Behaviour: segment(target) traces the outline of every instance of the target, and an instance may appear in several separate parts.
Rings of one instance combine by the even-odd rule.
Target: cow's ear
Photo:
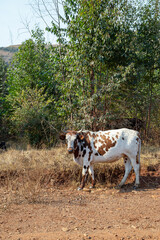
[[[84,135],[83,134],[79,134],[79,139],[82,140],[84,139]]]
[[[61,140],[65,140],[66,134],[65,133],[61,133],[59,136],[59,137]]]

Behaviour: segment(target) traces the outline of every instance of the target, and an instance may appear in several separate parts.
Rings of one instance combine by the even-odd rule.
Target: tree
[[[12,62],[8,70],[8,76],[7,81],[9,89],[9,94],[13,96],[13,97],[20,93],[23,90],[28,87],[33,89],[37,86],[40,88],[45,86],[45,90],[50,92],[50,93],[54,94],[55,87],[54,82],[54,74],[52,70],[52,53],[51,55],[52,48],[49,44],[47,47],[45,43],[45,39],[43,36],[43,32],[37,28],[36,31],[32,31],[32,39],[27,40],[19,47],[19,51],[15,54]]]
[[[2,106],[3,105],[5,96],[7,91],[6,88],[6,83],[5,85],[6,78],[7,66],[5,62],[1,56],[0,59],[0,100],[1,112],[2,110],[1,115],[3,111]]]
[[[56,35],[59,43],[54,47],[50,45],[46,46],[42,31],[38,29],[32,33],[32,38],[23,43],[19,51],[15,56],[14,60],[8,72],[8,85],[9,97],[12,111],[11,116],[18,117],[18,107],[13,106],[14,99],[22,95],[23,91],[38,91],[43,89],[42,96],[45,96],[45,101],[53,97],[54,101],[47,106],[48,124],[55,122],[51,125],[58,130],[65,128],[86,129],[98,130],[108,128],[111,122],[121,118],[132,118],[145,120],[146,124],[146,133],[148,136],[152,127],[157,129],[159,125],[159,98],[160,94],[159,83],[160,66],[159,37],[159,12],[154,10],[158,3],[158,0],[151,0],[151,4],[147,2],[143,6],[126,1],[92,0],[87,1],[79,0],[63,0],[64,14],[63,18],[57,10],[57,19],[67,25],[66,28],[62,28],[61,23],[55,21],[46,29]],[[21,103],[21,109],[25,106]],[[59,4],[57,0],[53,2]],[[40,4],[40,0],[36,1]],[[17,122],[15,118],[13,122]]]
[[[9,117],[12,125],[12,134],[16,131],[22,136],[28,139],[29,143],[38,146],[44,141],[48,146],[55,141],[55,137],[57,133],[56,129],[58,126],[56,110],[54,104],[54,100],[51,101],[51,99],[58,98],[59,94],[56,80],[55,76],[56,74],[56,66],[54,69],[55,52],[56,54],[57,49],[52,46],[45,44],[45,40],[43,36],[43,32],[39,29],[32,33],[32,39],[26,40],[20,47],[18,52],[14,56],[13,61],[9,67],[8,70],[7,84],[8,88],[8,95],[6,99],[10,107],[10,113]],[[53,140],[52,142],[51,135]]]
[[[160,74],[160,40],[159,42],[160,36],[160,21],[159,8],[159,4],[157,0],[152,0],[141,9],[139,18],[141,22],[137,26],[137,57],[136,61],[137,69],[140,73],[141,78],[143,83],[144,107],[145,111],[144,112],[145,116],[146,128],[146,135],[149,136],[151,125],[151,119],[153,120],[154,113],[158,111],[159,107],[159,96],[160,88],[159,84]],[[160,124],[158,120],[156,124]]]
[[[0,57],[0,127],[0,138],[4,139],[8,134],[8,129],[6,115],[8,108],[8,106],[6,102],[5,98],[7,94],[7,89],[6,80],[7,74],[6,76],[7,70],[7,65],[3,59],[4,58]]]
[[[67,50],[67,55],[65,59],[68,64],[65,80],[61,85],[64,90],[63,99],[63,103],[61,107],[68,106],[69,109],[70,119],[73,125],[73,118],[76,123],[78,119],[84,119],[84,114],[87,122],[84,122],[84,127],[95,129],[106,126],[100,123],[104,123],[111,113],[111,102],[114,101],[114,89],[121,83],[115,82],[119,71],[119,66],[125,66],[130,64],[130,50],[131,40],[133,36],[132,25],[132,14],[136,9],[127,2],[120,1],[119,4],[117,1],[111,2],[106,0],[104,1],[74,1],[68,0],[64,2],[64,7],[67,26],[66,32],[69,39]]]

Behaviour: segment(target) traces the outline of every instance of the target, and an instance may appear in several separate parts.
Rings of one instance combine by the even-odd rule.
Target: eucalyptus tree
[[[19,135],[25,137],[31,144],[39,146],[43,141],[48,145],[52,142],[52,140],[56,134],[57,122],[57,115],[54,102],[59,96],[59,88],[58,90],[55,74],[56,76],[56,70],[54,67],[55,62],[54,53],[56,51],[53,46],[46,45],[43,33],[40,29],[36,29],[36,31],[32,31],[32,39],[25,40],[19,48],[19,51],[14,55],[13,60],[11,64],[8,69],[6,83],[8,87],[8,95],[6,96],[6,100],[10,107],[10,113],[9,117],[11,124],[11,130],[13,134]]]
[[[151,120],[155,125],[160,126],[159,116],[160,96],[160,37],[160,14],[159,12],[160,4],[158,0],[152,0],[142,7],[139,13],[139,18],[140,20],[137,26],[137,33],[136,50],[137,54],[136,63],[137,70],[141,79],[141,83],[143,99],[143,106],[144,110],[143,113],[145,117],[146,129],[146,135],[150,136],[149,135],[150,130],[151,126]]]
[[[4,97],[6,93],[6,88],[5,81],[6,79],[7,65],[3,59],[4,58],[0,57],[0,99],[1,99],[0,101],[3,101]]]
[[[133,7],[128,1],[112,1],[107,0],[101,1],[83,1],[81,0],[77,1],[65,0],[64,5],[65,18],[64,20],[67,25],[66,34],[69,40],[68,43],[66,60],[68,63],[68,73],[66,76],[66,81],[62,85],[64,89],[67,88],[65,100],[63,96],[63,107],[65,105],[64,101],[68,101],[71,110],[71,121],[75,119],[76,125],[78,120],[83,120],[84,126],[94,129],[98,127],[105,127],[106,118],[109,119],[113,112],[119,111],[114,101],[117,97],[115,94],[115,89],[119,86],[120,82],[119,74],[121,67],[130,64],[132,47],[131,46],[133,35],[132,27],[134,20],[135,7]],[[116,111],[112,109],[115,107]],[[84,115],[86,121],[84,121]]]
[[[7,92],[6,78],[7,76],[7,65],[2,57],[0,57],[0,127],[1,125],[0,130],[0,137],[6,136],[8,132],[8,128],[6,124],[6,114],[8,107],[6,103],[5,96],[6,98]]]
[[[44,36],[43,35],[43,31],[38,28],[37,27],[36,31],[32,31],[32,37],[24,42],[22,44],[19,48],[19,51],[15,54],[11,63],[8,69],[8,75],[7,80],[8,88],[10,96],[14,96],[18,94],[23,90],[28,87],[32,89],[38,86],[39,88],[44,87],[46,91],[48,91],[54,95],[54,74],[52,70],[53,69],[52,64],[53,66],[52,57],[52,46],[46,45]]]

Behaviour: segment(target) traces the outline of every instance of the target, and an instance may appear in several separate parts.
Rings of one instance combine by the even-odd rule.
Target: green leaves
[[[5,82],[6,80],[7,66],[4,60],[0,57],[0,122],[2,118],[2,117],[6,110],[5,107],[6,106],[5,97],[7,93],[6,83]]]
[[[58,44],[55,46],[45,44],[43,32],[38,28],[32,32],[32,38],[23,43],[14,57],[13,62],[9,67],[7,80],[9,96],[5,99],[10,103],[11,121],[16,125],[16,129],[20,129],[23,134],[28,137],[29,141],[35,144],[42,141],[51,142],[51,137],[56,136],[55,132],[63,128],[88,129],[98,130],[99,129],[106,129],[111,121],[120,118],[139,118],[144,120],[146,124],[146,128],[149,129],[152,123],[159,125],[159,107],[160,52],[159,39],[160,28],[159,21],[159,15],[155,8],[158,0],[154,0],[141,6],[140,4],[128,1],[91,0],[87,1],[81,0],[67,0],[63,2],[64,10],[64,17],[58,16],[58,22],[51,25],[51,27],[46,29],[56,35]],[[61,21],[67,24],[66,29],[61,28]]]
[[[52,115],[50,111],[50,107],[54,101],[51,97],[49,99],[48,97],[44,90],[44,88],[38,89],[38,86],[34,89],[26,88],[25,91],[23,89],[16,97],[15,95],[14,101],[8,96],[7,100],[9,101],[12,106],[13,112],[11,116],[11,119],[13,127],[15,127],[11,130],[17,134],[18,131],[18,135],[23,135],[29,143],[35,146],[40,146],[42,143],[51,144],[52,140],[53,139],[49,139],[49,134],[51,138],[52,133],[52,129],[50,129],[49,123],[51,123],[51,117]]]

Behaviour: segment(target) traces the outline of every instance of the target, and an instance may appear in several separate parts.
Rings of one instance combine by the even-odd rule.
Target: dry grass
[[[43,191],[43,189],[53,189],[54,187],[58,187],[62,184],[70,186],[74,185],[74,187],[79,184],[81,177],[81,168],[73,162],[72,156],[67,153],[65,145],[60,147],[57,147],[50,150],[43,149],[41,150],[32,149],[24,150],[18,150],[11,148],[6,152],[1,152],[0,157],[0,189],[6,190],[8,198],[6,202],[13,202],[13,194],[16,196],[14,201],[22,201],[33,202],[40,198],[40,195]],[[124,172],[123,160],[110,164],[99,164],[95,165],[95,176],[98,184],[104,184],[108,186],[115,186],[119,182]],[[150,166],[154,166],[160,163],[160,152],[159,148],[146,146],[143,146],[142,150],[141,159],[141,166],[146,169]]]
[[[160,147],[158,146],[153,145],[155,146],[145,145],[142,147],[141,156],[141,165],[147,167],[151,165],[156,165],[156,164],[160,163]]]
[[[73,156],[68,154],[65,146],[58,146],[60,147],[53,148],[49,150],[45,149],[37,150],[38,149],[33,149],[29,147],[28,148],[27,150],[21,150],[13,148],[9,148],[9,150],[5,152],[1,150],[0,157],[0,171],[15,171],[31,169],[54,169],[55,171],[62,170],[69,170],[74,169],[75,165],[73,161]],[[147,166],[152,164],[156,164],[160,162],[160,151],[159,147],[146,145],[142,147],[141,156],[141,165],[143,166]],[[110,164],[108,164],[112,166],[123,165],[123,161],[121,159],[120,161]]]

